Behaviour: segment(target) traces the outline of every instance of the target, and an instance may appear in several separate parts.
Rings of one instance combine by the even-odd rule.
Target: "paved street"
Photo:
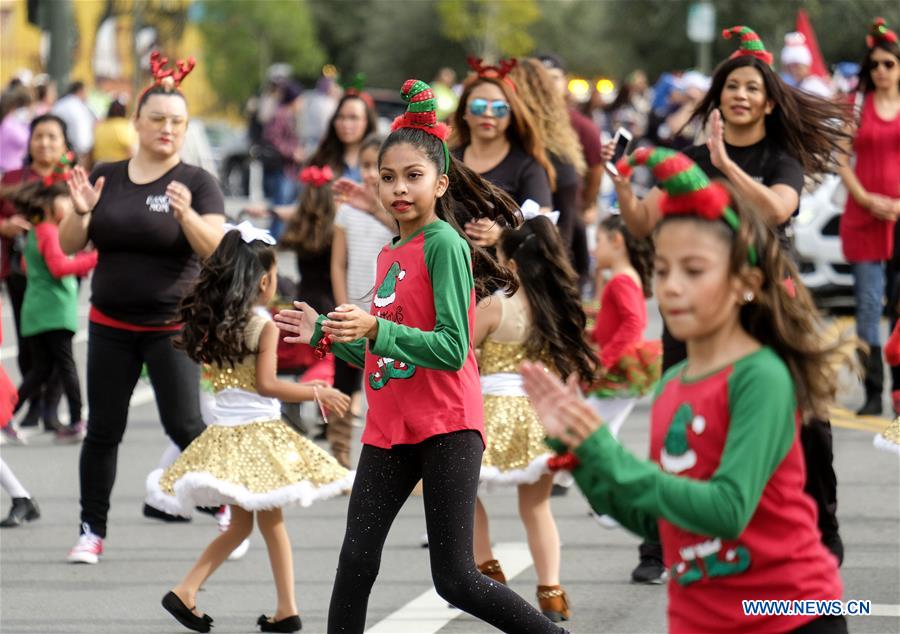
[[[49,434],[32,437],[28,446],[2,446],[2,456],[40,504],[43,518],[32,524],[0,532],[0,630],[4,633],[67,633],[71,632],[174,633],[183,631],[159,605],[160,598],[181,576],[217,530],[211,518],[201,514],[189,524],[167,525],[141,517],[145,475],[153,468],[166,444],[148,386],[139,384],[120,454],[105,555],[99,566],[67,565],[63,557],[78,535],[78,447],[53,445]],[[846,599],[871,599],[877,615],[850,619],[852,632],[900,632],[900,460],[872,448],[873,432],[887,421],[853,419],[850,415],[837,418],[834,433],[842,533],[847,548],[843,572]],[[553,502],[563,541],[562,580],[570,596],[574,616],[568,627],[575,633],[665,631],[665,588],[632,586],[627,581],[636,560],[637,539],[621,530],[604,530],[590,518],[582,496],[575,490]],[[424,527],[421,498],[411,498],[396,521],[385,550],[381,573],[370,600],[368,625],[371,632],[480,633],[493,630],[429,595],[431,589],[427,553],[418,543]],[[305,632],[324,632],[333,575],[345,522],[346,497],[286,512],[295,555],[297,595]],[[262,540],[257,533],[244,560],[226,563],[208,583],[197,604],[214,617],[217,634],[256,631],[256,618],[274,609],[274,589]],[[485,495],[501,560],[515,590],[533,601],[536,578],[527,553],[524,531],[517,517],[513,491]],[[649,404],[637,406],[620,435],[625,445],[639,453],[646,453]],[[15,382],[19,379],[14,360],[15,337],[8,305],[3,301],[3,364]],[[857,406],[862,395],[850,383],[843,402],[849,408]],[[78,336],[76,350],[84,383],[85,332]],[[658,312],[651,310],[657,321],[648,330],[658,336]],[[82,321],[86,312],[86,290],[82,290]],[[3,494],[2,511],[5,516],[10,500]]]

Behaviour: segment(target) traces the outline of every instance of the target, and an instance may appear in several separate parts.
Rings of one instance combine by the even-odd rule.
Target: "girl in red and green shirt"
[[[284,331],[297,335],[286,340],[314,345],[322,352],[331,347],[337,356],[364,369],[364,380],[369,407],[358,469],[349,505],[348,521],[329,611],[328,632],[364,632],[367,601],[378,571],[383,544],[394,518],[418,481],[422,479],[433,578],[437,592],[452,604],[506,632],[559,632],[563,631],[507,587],[479,573],[473,557],[473,516],[484,442],[480,383],[472,345],[476,299],[485,295],[490,287],[515,286],[511,273],[466,238],[461,226],[491,210],[493,219],[516,224],[518,208],[511,199],[450,157],[445,144],[446,127],[436,123],[434,96],[426,83],[411,79],[403,85],[402,96],[410,105],[407,113],[397,119],[379,154],[379,195],[382,204],[397,221],[400,234],[378,255],[376,285],[370,314],[348,303],[321,317],[304,302],[296,302],[299,311],[283,311],[276,318]]]
[[[743,600],[768,599],[827,601],[841,599],[842,587],[836,559],[820,542],[814,501],[804,493],[805,465],[798,431],[805,420],[826,410],[836,390],[834,348],[824,348],[814,306],[805,288],[788,289],[782,281],[796,272],[759,218],[730,204],[730,195],[720,184],[712,184],[688,157],[670,150],[643,148],[617,166],[626,176],[634,164],[647,164],[661,183],[663,220],[655,232],[655,290],[666,324],[676,338],[687,343],[687,359],[671,368],[663,377],[652,409],[650,461],[640,460],[620,445],[573,385],[565,386],[533,363],[522,369],[526,388],[551,437],[570,450],[553,463],[573,470],[574,477],[596,512],[611,515],[628,529],[649,539],[660,539],[670,576],[668,616],[670,632],[780,633],[785,632],[846,633],[846,621],[840,616],[784,616],[744,614]]]

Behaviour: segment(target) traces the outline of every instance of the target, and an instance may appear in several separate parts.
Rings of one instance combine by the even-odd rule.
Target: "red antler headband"
[[[735,35],[739,35],[741,40],[740,47],[731,55],[729,59],[733,59],[739,57],[749,55],[757,58],[770,66],[773,64],[773,55],[766,50],[761,40],[755,31],[745,26],[736,26],[723,30],[722,36],[726,39],[730,39]]]
[[[515,91],[516,86],[512,79],[508,76],[509,72],[518,64],[516,58],[505,59],[501,59],[497,65],[483,65],[483,58],[477,58],[473,56],[469,56],[466,61],[468,65],[479,77],[484,78],[498,79],[503,81]]]
[[[401,96],[408,104],[406,112],[394,119],[390,130],[395,131],[402,128],[412,128],[421,130],[441,140],[443,146],[445,160],[444,173],[449,173],[450,163],[450,156],[446,141],[449,134],[449,128],[446,124],[437,122],[436,107],[436,100],[430,85],[421,80],[413,79],[408,79],[401,88]]]
[[[60,159],[54,167],[51,173],[43,177],[42,181],[45,186],[49,187],[58,182],[64,182],[70,180],[72,174],[71,169],[75,162],[75,156],[73,152],[69,151]]]
[[[327,184],[335,177],[330,166],[326,165],[322,167],[314,166],[309,166],[301,169],[298,175],[298,179],[304,184],[311,185],[317,188]]]
[[[196,64],[195,58],[191,56],[186,60],[176,60],[174,68],[165,68],[169,61],[168,57],[162,56],[159,51],[153,51],[150,56],[150,65],[153,81],[142,93],[141,98],[149,90],[155,86],[162,86],[169,92],[173,91],[178,88],[183,80],[194,68]]]
[[[870,34],[866,36],[866,42],[869,49],[873,48],[876,44],[881,42],[890,43],[896,43],[898,40],[897,34],[886,26],[886,20],[880,17],[875,19],[870,31]]]

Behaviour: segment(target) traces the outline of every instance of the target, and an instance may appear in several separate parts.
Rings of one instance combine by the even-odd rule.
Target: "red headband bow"
[[[298,178],[302,183],[316,187],[321,187],[329,183],[335,177],[330,166],[326,165],[321,168],[317,166],[309,166],[302,169],[299,173]]]
[[[49,187],[58,182],[64,182],[70,180],[71,176],[71,167],[75,161],[75,156],[73,152],[69,151],[62,157],[54,167],[53,171],[49,174],[43,177],[42,182],[45,186]]]
[[[509,72],[518,64],[516,58],[505,59],[501,59],[497,65],[483,65],[483,59],[470,56],[466,60],[468,65],[479,77],[484,78],[498,79],[507,83],[515,92],[516,88],[515,83],[508,76]]]
[[[877,42],[896,43],[898,39],[897,34],[886,26],[886,22],[884,18],[878,17],[874,22],[871,29],[870,34],[866,36],[866,42],[869,49],[874,48]]]

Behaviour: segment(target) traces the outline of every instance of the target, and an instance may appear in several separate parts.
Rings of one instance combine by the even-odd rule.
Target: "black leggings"
[[[467,430],[432,437],[416,445],[398,445],[389,450],[367,445],[363,447],[348,507],[348,520],[328,615],[328,632],[360,634],[364,631],[369,595],[379,570],[383,545],[395,517],[418,481],[422,479],[432,578],[437,592],[450,603],[505,632],[558,634],[563,631],[506,586],[495,582],[479,572],[474,562],[473,547],[474,506],[483,450],[482,440],[478,432]]]
[[[87,389],[89,408],[88,426],[80,457],[81,521],[88,524],[93,533],[105,538],[111,492],[115,480],[118,448],[125,432],[130,400],[144,363],[146,363],[155,395],[159,415],[166,434],[183,450],[204,430],[199,404],[199,367],[183,352],[172,347],[173,332],[133,332],[91,323],[89,329],[87,375]]]
[[[74,332],[61,329],[43,332],[23,339],[30,349],[31,357],[31,367],[25,376],[19,390],[16,411],[27,401],[39,395],[54,374],[61,378],[68,401],[71,425],[82,421],[82,402],[79,379],[72,348],[72,340]]]

